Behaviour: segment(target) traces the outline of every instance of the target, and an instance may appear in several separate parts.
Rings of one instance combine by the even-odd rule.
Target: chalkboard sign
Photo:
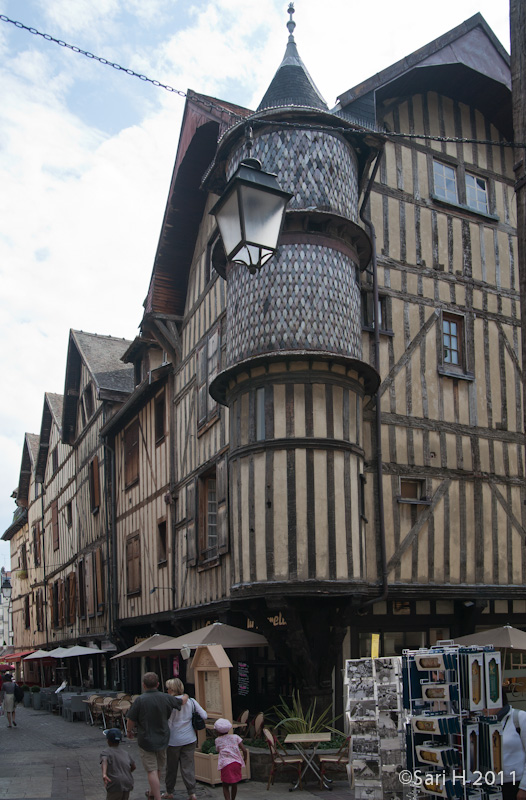
[[[243,662],[238,662],[238,696],[247,696],[249,693],[249,668],[247,663]]]

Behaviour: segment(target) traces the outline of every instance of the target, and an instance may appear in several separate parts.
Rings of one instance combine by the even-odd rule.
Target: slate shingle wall
[[[358,186],[357,159],[351,147],[337,134],[314,131],[285,129],[275,131],[255,137],[252,156],[261,160],[264,170],[277,174],[281,188],[294,194],[288,206],[289,209],[315,208],[336,213],[358,222]],[[246,155],[245,145],[234,153],[228,166],[227,177],[230,178]]]
[[[261,354],[284,350],[315,350],[326,351],[361,359],[361,316],[360,293],[356,275],[356,267],[348,256],[324,246],[308,244],[282,245],[272,260],[257,275],[251,275],[245,267],[233,265],[228,272],[227,343],[227,366],[232,366],[240,360]]]

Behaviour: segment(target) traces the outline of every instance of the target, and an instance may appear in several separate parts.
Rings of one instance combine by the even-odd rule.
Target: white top
[[[188,702],[179,709],[173,711],[168,721],[170,732],[169,747],[182,746],[196,741],[196,734],[192,725],[192,714],[194,710],[204,719],[207,719],[207,713],[193,698],[189,698]],[[182,699],[182,695],[178,696]]]
[[[512,781],[511,771],[515,772],[515,785],[519,788],[526,790],[526,774],[525,770],[526,762],[526,711],[518,710],[518,724],[521,732],[519,737],[513,718],[513,710],[511,707],[509,711],[502,719],[503,729],[502,751],[503,753],[503,762],[504,782]],[[520,788],[518,785],[520,780]]]

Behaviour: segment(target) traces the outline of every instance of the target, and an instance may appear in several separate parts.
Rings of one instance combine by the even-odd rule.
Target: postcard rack
[[[502,727],[495,716],[489,714],[502,707],[500,653],[492,648],[470,647],[462,648],[447,642],[439,642],[434,648],[403,652],[402,663],[403,705],[406,710],[407,774],[412,776],[410,796],[416,798],[438,797],[471,800],[502,800],[502,794],[495,777],[502,768]]]
[[[402,700],[401,661],[400,657],[346,660],[344,675],[344,695],[346,714],[346,731],[350,735],[349,762],[351,790],[354,800],[402,800],[406,796],[403,785],[398,777],[405,764],[405,742]]]

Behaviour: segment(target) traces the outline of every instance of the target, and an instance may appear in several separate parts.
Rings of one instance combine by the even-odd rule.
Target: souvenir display
[[[496,800],[502,797],[501,788],[490,781],[481,786],[480,780],[486,773],[496,777],[503,769],[502,748],[502,725],[493,714],[502,706],[500,653],[492,647],[458,647],[450,642],[443,642],[432,648],[415,651],[404,651],[402,662],[403,701],[407,714],[407,769],[420,779],[414,778],[411,784],[412,797],[430,796],[471,800]]]
[[[399,775],[405,763],[405,739],[402,722],[402,703],[401,658],[383,658],[347,660],[344,672],[345,706],[348,731],[351,736],[349,752],[349,783],[354,800],[385,800],[401,800],[405,797],[403,784],[399,781]]]

